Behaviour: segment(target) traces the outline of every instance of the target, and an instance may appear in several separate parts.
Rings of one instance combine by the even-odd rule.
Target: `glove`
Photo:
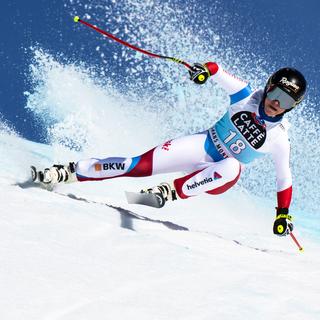
[[[292,217],[287,213],[289,212],[287,208],[277,208],[277,213],[276,218],[274,222],[273,229],[273,233],[279,236],[286,236],[292,232],[294,227],[292,221],[291,223]]]
[[[191,67],[191,70],[189,70],[190,80],[194,81],[197,84],[204,84],[210,76],[210,73],[206,66],[202,64],[198,63],[194,63]]]

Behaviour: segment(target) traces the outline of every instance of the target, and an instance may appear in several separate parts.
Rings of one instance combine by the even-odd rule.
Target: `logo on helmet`
[[[290,89],[292,89],[296,94],[299,91],[300,87],[294,83],[290,81],[285,77],[282,77],[282,80],[281,78],[280,83],[284,85]]]

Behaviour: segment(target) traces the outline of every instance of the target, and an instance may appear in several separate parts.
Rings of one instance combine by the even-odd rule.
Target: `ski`
[[[139,204],[148,206],[156,208],[161,208],[163,207],[165,203],[165,199],[163,197],[161,193],[154,193],[134,192],[130,192],[126,191],[125,194],[126,194],[127,202],[130,204]]]

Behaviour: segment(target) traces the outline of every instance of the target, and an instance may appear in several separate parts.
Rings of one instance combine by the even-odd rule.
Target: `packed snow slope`
[[[136,179],[123,178],[101,182],[92,182],[64,185],[51,192],[37,188],[27,181],[30,164],[45,166],[53,162],[55,157],[66,158],[81,156],[60,147],[39,144],[21,139],[9,131],[2,129],[0,137],[0,198],[0,284],[0,310],[2,320],[23,319],[148,319],[233,319],[277,319],[284,316],[292,319],[319,320],[320,308],[319,303],[320,263],[318,242],[298,224],[295,234],[305,247],[305,252],[300,254],[290,238],[278,238],[271,233],[274,214],[272,206],[240,189],[236,189],[218,197],[206,195],[172,203],[159,210],[142,206],[126,204],[123,190],[134,190],[157,183],[164,177]]]

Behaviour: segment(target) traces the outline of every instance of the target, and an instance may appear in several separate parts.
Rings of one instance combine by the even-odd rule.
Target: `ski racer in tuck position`
[[[33,180],[42,184],[48,184],[52,185],[63,182],[88,181],[95,181],[120,177],[141,177],[164,173],[184,171],[190,174],[142,191],[141,193],[157,194],[165,202],[169,200],[184,199],[204,193],[215,195],[223,193],[235,185],[240,176],[243,166],[266,153],[271,153],[274,161],[277,181],[277,201],[276,216],[273,227],[274,234],[281,236],[289,234],[293,229],[289,208],[292,196],[292,178],[289,163],[290,147],[287,132],[287,125],[283,120],[284,114],[294,109],[303,99],[307,84],[303,75],[294,68],[283,68],[275,72],[269,79],[265,88],[253,92],[248,84],[238,79],[224,71],[221,66],[213,62],[208,62],[204,64],[195,63],[190,72],[190,79],[197,84],[204,84],[209,76],[230,95],[230,105],[221,119],[215,123],[213,127],[203,132],[171,140],[150,150],[143,154],[132,158],[110,157],[104,159],[90,158],[66,165],[55,165],[42,171],[33,170]]]

